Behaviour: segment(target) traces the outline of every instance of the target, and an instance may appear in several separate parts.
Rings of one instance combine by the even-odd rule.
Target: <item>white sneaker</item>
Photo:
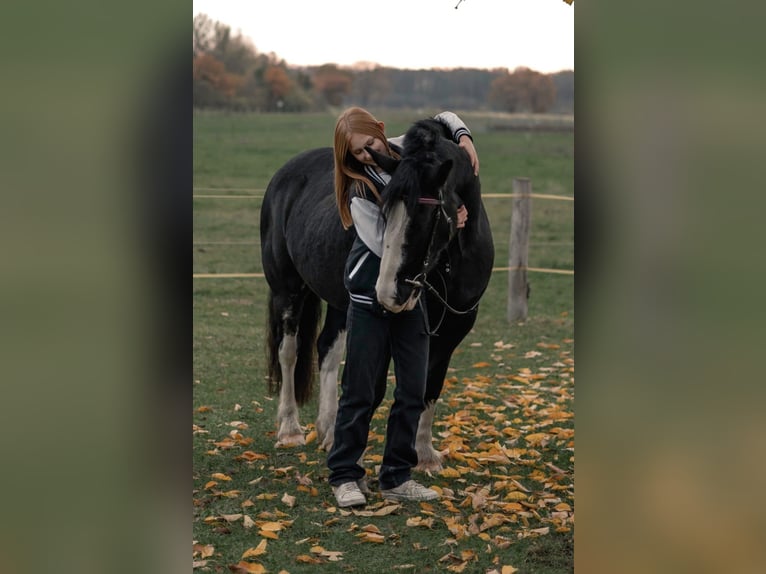
[[[414,480],[409,480],[394,488],[390,489],[380,490],[384,499],[402,501],[424,501],[433,500],[439,498],[439,494],[435,491],[420,484]]]
[[[350,481],[337,486],[332,486],[332,490],[336,498],[339,507],[345,507],[365,505],[367,501],[356,482]]]

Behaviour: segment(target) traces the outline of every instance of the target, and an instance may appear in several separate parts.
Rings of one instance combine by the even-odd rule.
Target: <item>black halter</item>
[[[451,223],[451,219],[446,212],[444,208],[444,201],[442,191],[443,190],[439,189],[439,195],[438,199],[429,197],[418,197],[417,203],[425,205],[436,206],[440,209],[436,209],[429,241],[426,252],[421,273],[417,275],[414,279],[405,279],[405,282],[409,283],[414,286],[422,288],[424,284],[430,262],[430,257],[431,249],[435,240],[436,235],[440,219],[443,214],[448,224]]]
[[[405,282],[420,288],[427,288],[445,308],[454,314],[461,315],[467,314],[473,311],[478,307],[479,300],[467,310],[461,311],[454,308],[446,301],[446,288],[444,297],[426,280],[427,276],[431,250],[434,242],[439,221],[443,214],[449,224],[451,219],[444,209],[443,191],[439,188],[439,198],[422,197],[418,198],[418,204],[437,206],[440,208],[435,211],[435,215],[429,242],[421,273],[412,279],[405,279]],[[429,328],[429,334],[434,335],[441,323],[441,319],[436,329],[432,331]]]

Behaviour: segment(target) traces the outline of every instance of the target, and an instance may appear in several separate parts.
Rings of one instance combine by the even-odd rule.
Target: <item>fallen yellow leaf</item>
[[[263,493],[256,496],[256,499],[261,500],[271,500],[277,497],[278,495],[274,493]]]
[[[247,450],[242,453],[239,457],[234,458],[242,458],[251,462],[255,460],[263,460],[268,458],[267,455],[253,452],[254,451]]]
[[[406,525],[408,526],[415,527],[417,526],[429,528],[429,529],[433,527],[434,519],[433,517],[425,518],[418,516],[411,518],[407,520]]]
[[[379,543],[381,544],[385,542],[385,536],[371,532],[363,532],[355,536],[357,536],[363,542]]]
[[[373,512],[373,516],[384,516],[392,513],[401,508],[401,505],[397,504],[385,506]]]
[[[237,497],[242,493],[238,490],[232,490],[228,491],[219,493],[221,496],[229,498],[235,498]]]
[[[209,545],[193,544],[193,556],[199,554],[200,558],[204,559],[209,557],[213,555],[214,551],[214,545]]]
[[[250,548],[244,552],[241,558],[243,560],[248,557],[253,556],[257,556],[265,554],[267,550],[266,550],[268,542],[265,538],[259,543],[257,547]]]
[[[519,491],[512,491],[507,494],[504,498],[506,500],[518,501],[522,500],[526,500],[528,497],[526,494]]]
[[[240,561],[238,564],[229,566],[229,570],[235,574],[262,574],[266,572],[266,570],[264,566],[258,563],[252,563],[244,561]]]

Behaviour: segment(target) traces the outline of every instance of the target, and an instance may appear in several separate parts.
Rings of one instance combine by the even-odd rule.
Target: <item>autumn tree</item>
[[[195,104],[203,102],[219,105],[225,104],[227,98],[232,98],[244,82],[244,77],[227,72],[223,63],[210,54],[203,53],[193,59],[193,100]]]
[[[518,67],[510,74],[506,69],[492,82],[488,99],[493,106],[509,112],[524,112],[543,113],[549,110],[553,104],[556,96],[555,85],[550,77],[525,67]]]
[[[359,65],[355,75],[352,94],[359,102],[363,106],[377,105],[381,102],[384,102],[391,91],[392,86],[388,71],[387,69],[376,65],[367,66],[363,68]]]
[[[280,108],[284,105],[284,98],[288,95],[292,88],[292,83],[285,69],[279,66],[271,65],[264,71],[264,78],[269,94],[269,109]]]
[[[199,14],[193,18],[193,56],[196,57],[204,53],[210,53],[214,47],[215,31],[215,22],[204,14]]]
[[[315,71],[313,79],[314,88],[325,100],[329,104],[333,106],[338,106],[342,104],[344,96],[350,93],[353,83],[353,76],[351,72],[340,68],[335,64],[326,64],[321,66]]]
[[[303,73],[289,68],[286,63],[275,55],[258,53],[251,40],[240,33],[233,34],[230,27],[212,20],[204,14],[198,14],[193,21],[193,67],[194,71],[193,102],[196,107],[225,107],[230,109],[271,111],[281,109],[295,111],[310,109],[316,105],[309,93],[313,87]]]

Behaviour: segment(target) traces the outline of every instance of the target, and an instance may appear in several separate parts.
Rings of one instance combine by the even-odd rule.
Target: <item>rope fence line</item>
[[[193,195],[192,199],[263,199],[263,195]],[[541,199],[553,200],[574,201],[574,197],[558,195],[529,193],[526,197]],[[522,197],[518,194],[509,194],[491,193],[489,194],[482,194],[482,198],[498,199]],[[194,191],[227,191],[227,188],[195,188]],[[243,191],[262,192],[265,190],[229,189],[232,191]]]
[[[263,273],[217,273],[209,274],[202,273],[198,274],[193,274],[193,279],[208,279],[221,278],[225,279],[236,278],[263,278],[265,277]]]
[[[238,246],[242,245],[247,246],[260,245],[260,240],[254,240],[250,241],[194,241],[192,246]],[[539,241],[541,242],[530,241],[529,246],[559,246],[563,245],[568,246],[574,245],[574,241]]]
[[[218,245],[232,246],[241,245],[259,245],[261,241],[257,240],[251,241],[197,241],[193,242],[193,246]]]
[[[263,199],[264,189],[252,188],[200,188],[193,188],[193,191],[208,191],[215,192],[228,191],[250,193],[247,195],[223,195],[193,194],[193,199]],[[551,200],[574,201],[574,197],[548,194],[522,193],[503,194],[495,193],[493,194],[482,194],[483,198],[501,199],[506,198],[533,198]],[[521,266],[515,267],[494,267],[491,272],[500,272],[523,271],[567,275],[574,275],[574,270],[543,268],[537,268]],[[264,278],[264,273],[201,273],[192,275],[194,279]],[[247,245],[258,244],[249,242],[198,242],[194,245],[234,245],[238,244]],[[563,242],[570,244],[572,242]]]
[[[193,195],[192,198],[195,199],[263,199],[264,195]]]
[[[192,189],[194,191],[209,191],[213,192],[222,191],[248,192],[257,193],[261,193],[265,192],[265,188],[236,188],[214,187],[216,188],[208,187],[197,187]]]
[[[503,267],[501,268],[493,268],[492,272],[499,271],[512,271],[525,270],[531,272],[550,273],[555,274],[559,274],[574,275],[574,270],[553,269],[549,268],[518,267]]]
[[[264,273],[199,273],[193,275],[193,279],[221,279],[244,278],[264,278]],[[496,272],[516,270],[521,270],[525,269],[530,272],[549,273],[555,274],[574,275],[574,270],[568,270],[544,268],[535,268],[529,267],[525,268],[517,267],[494,267],[491,272]]]

